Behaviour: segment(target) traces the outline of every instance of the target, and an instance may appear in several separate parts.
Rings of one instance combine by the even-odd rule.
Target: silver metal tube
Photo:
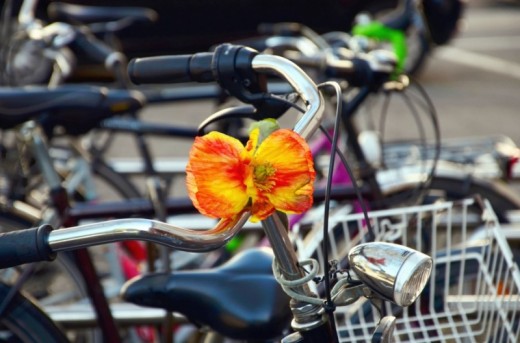
[[[262,222],[264,229],[274,251],[275,255],[285,274],[288,275],[290,280],[301,278],[301,270],[298,266],[298,260],[287,233],[287,220],[283,221],[280,213],[275,213]]]
[[[302,69],[292,62],[284,58],[277,56],[260,54],[253,58],[252,63],[253,68],[258,71],[273,71],[277,73],[282,77],[287,80],[297,93],[299,93],[307,108],[307,112],[300,118],[294,127],[294,131],[301,135],[303,138],[308,139],[318,128],[323,117],[324,109],[324,101],[322,96],[317,89],[316,85],[312,80]]]
[[[242,227],[251,215],[248,211],[231,219],[221,219],[213,229],[205,231],[186,229],[158,221],[147,219],[126,219],[114,220],[55,230],[50,233],[49,240],[49,246],[54,251],[74,250],[78,248],[125,240],[140,240],[153,242],[171,247],[178,250],[194,252],[205,252],[214,250],[222,246],[234,236]]]
[[[90,303],[77,303],[79,304],[56,305],[44,306],[45,312],[50,316],[52,320],[66,328],[74,329],[83,328],[93,328],[99,326],[98,320],[94,310]],[[138,325],[152,325],[161,324],[167,311],[155,308],[148,308],[128,303],[115,303],[110,305],[111,312],[118,326],[124,327]],[[180,314],[173,313],[175,323],[188,323],[188,320]]]
[[[281,76],[288,81],[291,86],[298,92],[307,107],[307,111],[298,121],[293,130],[308,139],[318,128],[324,113],[324,101],[315,84],[300,67],[287,59],[271,55],[258,55],[252,61],[253,69],[258,70],[276,71]],[[298,267],[298,261],[288,237],[287,232],[287,225],[283,223],[279,214],[275,213],[264,221],[263,220],[262,225],[270,241],[277,259],[286,277],[293,280],[301,277],[301,271]]]
[[[251,61],[255,70],[275,70],[290,83],[293,88],[298,92],[307,107],[307,111],[299,120],[293,129],[307,140],[318,128],[324,113],[324,101],[315,84],[297,65],[286,59],[277,56],[267,55],[258,55]],[[287,280],[296,280],[303,277],[303,272],[298,265],[298,260],[288,236],[288,224],[283,221],[279,213],[275,213],[261,223],[270,242],[282,273]],[[294,319],[291,325],[295,328],[308,329],[322,324],[324,319],[320,313],[320,307],[295,301],[291,305]],[[303,284],[297,291],[309,296],[314,296],[307,285]]]
[[[301,279],[305,276],[303,271],[299,264],[298,259],[291,243],[288,233],[288,220],[283,220],[282,216],[286,216],[276,212],[261,223],[270,242],[277,262],[281,272],[286,280],[292,281]],[[309,329],[322,324],[325,319],[322,315],[320,306],[299,301],[294,301],[290,303],[294,319],[291,326],[295,329]],[[309,297],[314,297],[316,296],[310,289],[307,283],[302,283],[300,286],[291,288],[293,291]]]
[[[20,9],[18,17],[18,21],[19,23],[22,27],[27,26],[33,23],[34,21],[34,16],[38,0],[24,0]]]
[[[41,128],[32,120],[23,124],[22,128],[20,130],[20,134],[25,143],[28,144],[35,158],[39,168],[47,184],[51,189],[55,189],[61,185],[61,180],[54,167],[52,159],[49,154],[48,149],[48,144],[43,133]]]

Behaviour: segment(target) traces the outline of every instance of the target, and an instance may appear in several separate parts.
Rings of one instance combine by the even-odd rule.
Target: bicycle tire
[[[34,303],[24,296],[17,292],[13,297],[11,301],[0,318],[0,322],[9,332],[2,332],[2,337],[0,337],[0,342],[13,342],[38,343],[69,342],[62,330]],[[0,281],[0,299],[5,299],[11,288]]]

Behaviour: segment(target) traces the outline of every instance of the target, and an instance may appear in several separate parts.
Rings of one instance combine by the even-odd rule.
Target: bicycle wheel
[[[0,342],[22,342],[26,343],[49,342],[69,342],[66,336],[58,327],[41,309],[28,299],[19,293],[16,293],[0,317]],[[10,290],[9,286],[0,282],[0,299],[5,299]]]

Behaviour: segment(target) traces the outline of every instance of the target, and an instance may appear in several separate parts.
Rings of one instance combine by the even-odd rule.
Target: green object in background
[[[403,71],[407,56],[406,34],[403,31],[390,28],[378,21],[374,21],[367,24],[359,24],[354,26],[352,32],[355,35],[362,36],[384,42],[389,42],[392,46],[397,58],[397,72]]]
[[[226,251],[233,254],[239,249],[243,241],[243,239],[241,236],[237,235],[238,236],[233,237],[225,246]]]

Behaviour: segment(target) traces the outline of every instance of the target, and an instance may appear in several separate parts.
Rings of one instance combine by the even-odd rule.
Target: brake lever
[[[284,100],[274,96],[263,99],[262,102],[258,102],[253,105],[245,105],[227,108],[215,113],[204,120],[198,127],[198,135],[204,135],[208,126],[222,120],[241,119],[249,119],[257,121],[270,118],[275,119],[279,119],[291,107],[290,102],[292,100]]]

